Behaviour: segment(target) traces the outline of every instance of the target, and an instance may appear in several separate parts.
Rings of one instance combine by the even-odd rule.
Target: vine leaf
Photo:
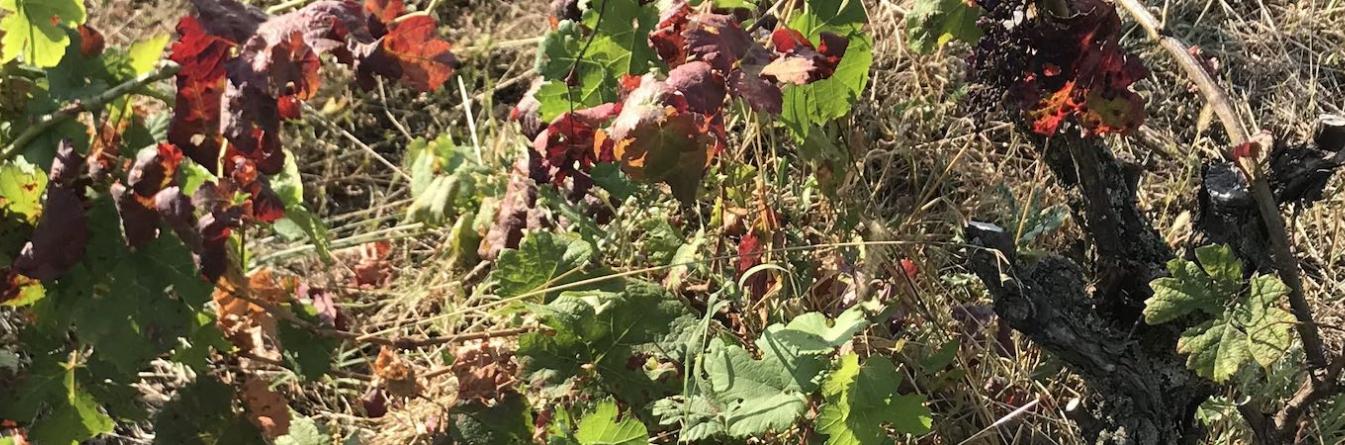
[[[331,443],[331,439],[328,435],[312,418],[306,417],[298,417],[292,421],[288,433],[283,436],[276,438],[275,445],[327,445]]]
[[[647,76],[638,88],[631,92],[607,134],[613,142],[613,154],[631,178],[639,181],[668,183],[675,197],[684,202],[693,200],[705,171],[723,142],[714,134],[722,131],[722,123],[714,117],[692,112],[685,103],[676,103],[665,83]]]
[[[845,311],[833,320],[829,319],[824,314],[815,312],[799,315],[785,325],[772,325],[767,328],[758,342],[762,347],[771,344],[787,344],[798,353],[818,354],[829,353],[835,348],[850,341],[853,336],[869,325],[862,311],[858,306]]]
[[[498,284],[497,295],[503,298],[516,297],[547,288],[576,281],[582,277],[582,269],[586,267],[594,254],[592,245],[573,235],[544,232],[533,232],[524,237],[516,250],[506,250],[501,253],[490,276]],[[546,300],[556,293],[550,292]]]
[[[14,270],[24,275],[41,280],[55,279],[73,267],[83,258],[89,237],[89,232],[85,208],[84,185],[77,177],[84,171],[83,159],[68,142],[62,141],[59,146],[57,155],[52,164],[42,214],[33,230],[30,240],[23,248],[13,263]]]
[[[200,22],[194,17],[186,16],[181,19],[177,26],[179,38],[171,47],[170,59],[181,66],[176,78],[177,91],[173,117],[168,132],[168,141],[181,149],[192,159],[210,172],[218,171],[218,159],[222,143],[219,127],[220,119],[220,100],[224,91],[226,79],[225,63],[235,45],[228,40],[208,34]]]
[[[221,382],[212,376],[203,374],[196,381],[180,390],[173,399],[160,410],[153,420],[155,433],[155,444],[173,444],[204,445],[234,443],[260,443],[262,439],[257,429],[232,411],[232,401],[235,395],[234,388]]]
[[[1280,306],[1280,302],[1288,292],[1287,287],[1276,277],[1268,275],[1253,275],[1247,289],[1243,291],[1243,268],[1228,245],[1198,247],[1195,253],[1201,264],[1181,259],[1174,259],[1167,264],[1171,276],[1154,280],[1151,285],[1155,292],[1146,302],[1144,313],[1147,324],[1157,324],[1172,321],[1197,312],[1212,318],[1183,332],[1177,343],[1177,351],[1187,355],[1187,366],[1202,376],[1224,383],[1237,372],[1245,362],[1252,361],[1268,369],[1292,346],[1295,317]]]
[[[520,338],[517,352],[527,379],[536,384],[544,383],[558,391],[566,391],[578,377],[591,376],[596,378],[601,387],[626,405],[639,407],[676,391],[670,385],[647,372],[645,363],[652,356],[658,356],[660,349],[651,345],[667,338],[676,322],[691,317],[689,309],[683,303],[652,283],[632,280],[622,283],[620,287],[565,292],[548,304],[531,306],[546,325],[554,330],[553,334],[529,333]]]
[[[42,195],[47,186],[47,176],[36,166],[20,158],[0,164],[0,212],[31,225],[36,223],[41,214]]]
[[[629,415],[622,419],[618,419],[618,409],[615,400],[610,399],[600,402],[594,410],[584,416],[581,420],[575,437],[581,445],[640,445],[647,444],[649,440],[647,428],[639,419]]]
[[[589,55],[593,58],[612,61],[607,65],[613,73],[620,75],[624,74],[641,75],[647,72],[651,63],[656,56],[649,44],[647,37],[657,23],[658,17],[657,8],[652,4],[635,0],[597,0],[587,2],[587,9],[583,14],[582,21],[585,26],[594,30],[596,36],[589,50]]]
[[[1200,264],[1182,259],[1173,259],[1168,262],[1167,268],[1171,276],[1157,279],[1150,284],[1155,293],[1146,303],[1143,313],[1148,324],[1166,323],[1196,311],[1201,311],[1209,315],[1220,315],[1223,311],[1223,307],[1240,288],[1243,279],[1241,265],[1229,247],[1221,245],[1201,246],[1196,251]]]
[[[52,67],[57,65],[66,53],[66,48],[70,43],[70,38],[66,31],[84,23],[88,15],[83,2],[79,0],[0,0],[0,8],[6,11],[6,16],[0,19],[0,35],[4,36],[0,43],[0,64],[22,57],[23,62],[39,67]]]
[[[383,37],[382,48],[400,65],[401,81],[420,91],[433,91],[445,83],[454,73],[459,63],[451,51],[452,45],[448,42],[437,37],[437,21],[427,16],[415,16],[404,21],[391,24],[389,34]]]
[[[880,356],[871,357],[861,367],[857,354],[851,353],[840,358],[838,366],[822,385],[824,402],[817,420],[818,431],[828,436],[826,444],[831,445],[862,445],[891,443],[884,428],[889,426],[897,432],[911,434],[922,434],[930,430],[932,419],[929,409],[924,406],[925,399],[917,394],[900,394],[899,389],[902,377],[890,360]]]
[[[804,85],[831,77],[842,60],[849,44],[848,38],[824,31],[819,34],[820,43],[816,47],[799,31],[787,28],[779,28],[772,35],[772,43],[775,51],[783,55],[761,69],[761,74],[789,84]]]
[[[787,24],[789,28],[797,30],[811,41],[821,41],[823,32],[845,37],[848,41],[844,56],[836,66],[835,71],[829,78],[805,85],[788,86],[784,92],[781,119],[796,141],[804,141],[823,124],[847,115],[869,83],[869,69],[873,62],[872,40],[864,31],[868,18],[861,1],[807,0],[806,10],[796,12]]]
[[[1071,7],[1080,13],[1064,18],[1051,16],[1036,39],[1040,42],[1027,71],[1009,92],[1022,106],[1034,132],[1046,136],[1054,135],[1069,117],[1074,117],[1086,135],[1123,134],[1141,125],[1145,121],[1144,99],[1130,89],[1132,84],[1148,75],[1148,71],[1138,58],[1129,56],[1120,46],[1121,24],[1115,7],[1102,0],[1077,0]]]
[[[100,410],[100,405],[93,395],[84,388],[76,377],[76,368],[60,365],[59,369],[52,370],[52,374],[35,377],[47,381],[33,383],[47,387],[34,389],[38,391],[49,391],[45,401],[51,403],[51,411],[41,423],[35,426],[31,432],[31,439],[36,443],[49,444],[76,444],[104,433],[112,432],[115,426],[114,420]]]
[[[912,49],[919,53],[929,54],[953,40],[959,40],[970,43],[978,42],[983,34],[976,24],[981,14],[981,8],[969,0],[921,0],[916,2],[910,13],[906,16],[907,40]]]
[[[791,355],[786,352],[767,350],[762,359],[755,359],[742,346],[728,345],[717,339],[711,343],[711,352],[706,356],[705,371],[708,377],[706,390],[720,403],[729,434],[735,437],[748,437],[772,431],[781,431],[789,427],[807,408],[809,395],[818,388],[814,378],[825,369],[825,362],[819,357],[811,355]]]

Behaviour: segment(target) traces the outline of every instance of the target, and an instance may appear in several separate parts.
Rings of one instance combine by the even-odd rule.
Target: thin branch
[[[1293,253],[1286,226],[1260,163],[1238,163],[1230,146],[1223,150],[1224,157],[1243,168],[1251,187],[1252,195],[1269,236],[1274,264],[1282,280],[1289,288],[1289,303],[1298,322],[1296,327],[1303,344],[1309,366],[1317,371],[1327,367],[1327,355],[1314,316],[1305,296],[1297,259]],[[1251,141],[1251,137],[1225,92],[1188,50],[1185,43],[1168,33],[1139,0],[1117,0],[1150,36],[1172,56],[1198,88],[1219,119],[1234,147]]]
[[[311,120],[319,123],[328,129],[336,132],[354,144],[381,164],[408,182],[412,182],[412,178],[401,168],[384,157],[371,147],[342,127],[324,117],[321,113],[306,103],[302,105],[306,111],[305,116]]]
[[[169,78],[177,74],[181,67],[175,63],[166,60],[158,66],[155,70],[131,80],[122,83],[102,92],[90,97],[73,101],[58,111],[43,117],[20,134],[0,152],[0,161],[9,160],[16,156],[28,144],[56,125],[75,118],[85,112],[91,112],[101,109],[109,103],[123,96],[134,92],[152,83]]]

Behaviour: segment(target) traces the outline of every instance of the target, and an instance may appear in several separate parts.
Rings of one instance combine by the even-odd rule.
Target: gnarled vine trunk
[[[1048,163],[1059,180],[1074,191],[1069,204],[1092,242],[1096,258],[1090,270],[1063,256],[1049,255],[1031,260],[1015,255],[1011,234],[990,224],[974,223],[968,228],[968,238],[981,247],[970,256],[970,266],[989,288],[998,315],[1036,344],[1060,358],[1092,388],[1092,397],[1073,417],[1087,437],[1100,444],[1167,444],[1190,443],[1199,437],[1194,419],[1195,410],[1215,388],[1189,371],[1174,347],[1181,330],[1170,327],[1145,325],[1140,318],[1144,300],[1152,293],[1147,283],[1161,274],[1173,253],[1136,207],[1135,188],[1137,170],[1116,160],[1097,140],[1064,136],[1041,142]],[[1088,290],[1089,275],[1096,283],[1092,292]]]
[[[969,254],[969,265],[986,284],[998,315],[1036,344],[1063,360],[1088,386],[1092,393],[1084,407],[1073,412],[1075,421],[1090,440],[1099,444],[1193,444],[1204,436],[1194,417],[1197,407],[1216,391],[1213,383],[1194,374],[1175,350],[1181,327],[1170,325],[1149,326],[1142,319],[1143,302],[1153,293],[1148,284],[1165,273],[1165,264],[1174,255],[1136,204],[1137,167],[1117,160],[1101,140],[1064,135],[1036,141],[1056,178],[1072,192],[1069,204],[1090,242],[1094,256],[1087,267],[1058,254],[1025,259],[1016,254],[1011,233],[989,223],[971,223],[966,236],[977,248]],[[1195,244],[1228,243],[1257,270],[1272,271],[1264,227],[1247,197],[1246,182],[1228,165],[1217,163],[1204,166]],[[1278,147],[1272,155],[1272,181],[1279,201],[1306,204],[1321,198],[1321,186],[1341,164],[1334,158],[1342,147],[1322,143],[1298,147]]]

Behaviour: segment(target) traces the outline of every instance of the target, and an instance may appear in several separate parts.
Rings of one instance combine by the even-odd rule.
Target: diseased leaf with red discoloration
[[[1028,71],[1009,92],[1023,110],[1034,132],[1046,136],[1054,135],[1068,118],[1073,117],[1087,135],[1125,133],[1141,125],[1145,120],[1144,99],[1130,89],[1130,85],[1149,74],[1140,60],[1125,53],[1119,43],[1121,29],[1119,17],[1113,6],[1101,0],[1077,0],[1073,8],[1080,13],[1067,18],[1053,17],[1041,26],[1040,35],[1034,38],[1039,44]]]
[[[685,62],[687,58],[686,42],[683,33],[689,20],[691,9],[686,0],[678,0],[662,11],[660,15],[660,20],[655,29],[649,34],[649,42],[661,59],[671,67],[675,67]]]
[[[436,37],[437,22],[428,16],[417,16],[392,25],[388,34],[383,39],[382,49],[400,66],[400,80],[421,91],[433,91],[451,78],[458,65],[458,61],[451,51],[451,44]]]
[[[145,147],[138,152],[134,163],[127,176],[127,183],[140,197],[151,198],[157,193],[172,182],[183,157],[182,152],[174,145],[167,143],[163,143],[153,147]]]
[[[87,58],[93,58],[101,55],[105,48],[105,39],[101,33],[87,24],[83,24],[77,28],[80,38],[80,51],[81,55]]]
[[[380,24],[392,23],[396,18],[404,12],[405,8],[403,0],[364,0],[364,9],[370,14],[370,18],[376,21]]]
[[[718,73],[714,71],[708,63],[700,61],[693,61],[674,68],[668,73],[667,86],[677,95],[685,99],[688,109],[694,112],[705,114],[714,114],[720,111],[727,93],[726,80]]]
[[[761,238],[753,231],[746,234],[740,239],[738,246],[738,259],[736,267],[737,274],[741,278],[751,269],[761,264],[762,252]],[[763,273],[759,273],[750,278],[746,285],[749,294],[755,297],[759,297],[764,294],[767,276]]]
[[[733,15],[707,13],[692,15],[686,24],[686,28],[683,34],[686,44],[687,60],[701,60],[722,71],[729,71],[745,56],[755,43]]]
[[[233,229],[241,227],[243,219],[244,209],[231,203],[235,191],[230,181],[217,184],[209,182],[202,184],[193,195],[191,199],[192,206],[205,213],[197,220],[195,229],[201,239],[201,249],[196,254],[197,265],[204,277],[211,282],[216,282],[228,268],[227,242],[232,233]]]
[[[576,171],[586,171],[598,162],[611,160],[602,158],[601,150],[595,149],[595,132],[619,112],[619,108],[614,104],[606,104],[600,106],[563,114],[550,123],[534,140],[533,146],[535,151],[543,160],[542,168],[547,172],[553,183],[560,185]]]
[[[154,208],[146,205],[144,200],[132,189],[119,182],[113,184],[109,189],[122,224],[124,240],[129,248],[136,249],[142,247],[158,237],[158,215]]]
[[[719,149],[721,129],[715,130],[711,127],[722,126],[715,116],[708,116],[690,111],[669,102],[670,96],[666,83],[647,77],[638,88],[629,95],[609,132],[614,145],[614,154],[625,172],[634,179],[649,182],[663,182],[668,184],[677,198],[685,202],[693,200],[705,170]]]
[[[783,92],[778,85],[762,76],[762,69],[770,62],[772,54],[763,48],[755,48],[747,54],[739,68],[730,73],[727,79],[730,92],[736,97],[743,99],[749,106],[755,110],[772,114],[778,114],[782,112],[783,102]]]
[[[821,43],[817,48],[800,32],[787,28],[779,28],[772,35],[772,46],[781,56],[762,68],[761,74],[776,79],[781,82],[803,85],[831,77],[843,57],[848,46],[848,40],[844,37],[826,32],[820,34]]]
[[[84,256],[88,238],[87,218],[84,203],[85,181],[79,177],[84,172],[83,159],[66,140],[59,144],[57,156],[52,165],[41,216],[32,233],[30,240],[22,249],[11,265],[14,271],[29,277],[44,280],[55,279],[77,264]]]
[[[537,226],[540,218],[534,216],[538,193],[536,181],[529,174],[534,168],[540,170],[540,158],[530,162],[531,156],[517,160],[510,174],[510,178],[500,204],[494,223],[489,229],[478,248],[478,254],[482,259],[494,261],[502,250],[508,248],[517,248],[522,239],[524,227]],[[532,166],[531,162],[537,162],[538,166]]]
[[[226,76],[225,64],[229,57],[234,43],[208,34],[197,19],[189,16],[182,18],[177,27],[180,39],[172,46],[170,59],[179,64],[181,68],[176,76],[177,92],[173,118],[169,128],[168,140],[183,150],[189,157],[209,170],[214,171],[222,144],[220,129],[220,100],[225,88]]]

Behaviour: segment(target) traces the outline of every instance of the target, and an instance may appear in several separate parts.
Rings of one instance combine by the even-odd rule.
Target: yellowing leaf
[[[638,419],[628,414],[625,418],[618,421],[618,411],[615,401],[609,399],[600,403],[595,410],[585,415],[580,422],[576,438],[581,445],[643,445],[649,442],[648,431],[644,424]]]
[[[57,65],[63,57],[71,39],[65,31],[84,23],[87,17],[85,6],[81,0],[0,0],[0,9],[7,11],[7,15],[0,20],[0,29],[4,36],[0,44],[0,64],[19,58],[25,63],[41,67],[51,67]]]
[[[168,34],[160,34],[149,38],[135,42],[128,50],[128,57],[132,68],[136,75],[143,75],[149,73],[155,67],[162,56],[169,39]]]
[[[35,224],[41,213],[41,198],[47,184],[47,175],[37,167],[21,159],[0,164],[0,212],[16,216],[30,224]]]

